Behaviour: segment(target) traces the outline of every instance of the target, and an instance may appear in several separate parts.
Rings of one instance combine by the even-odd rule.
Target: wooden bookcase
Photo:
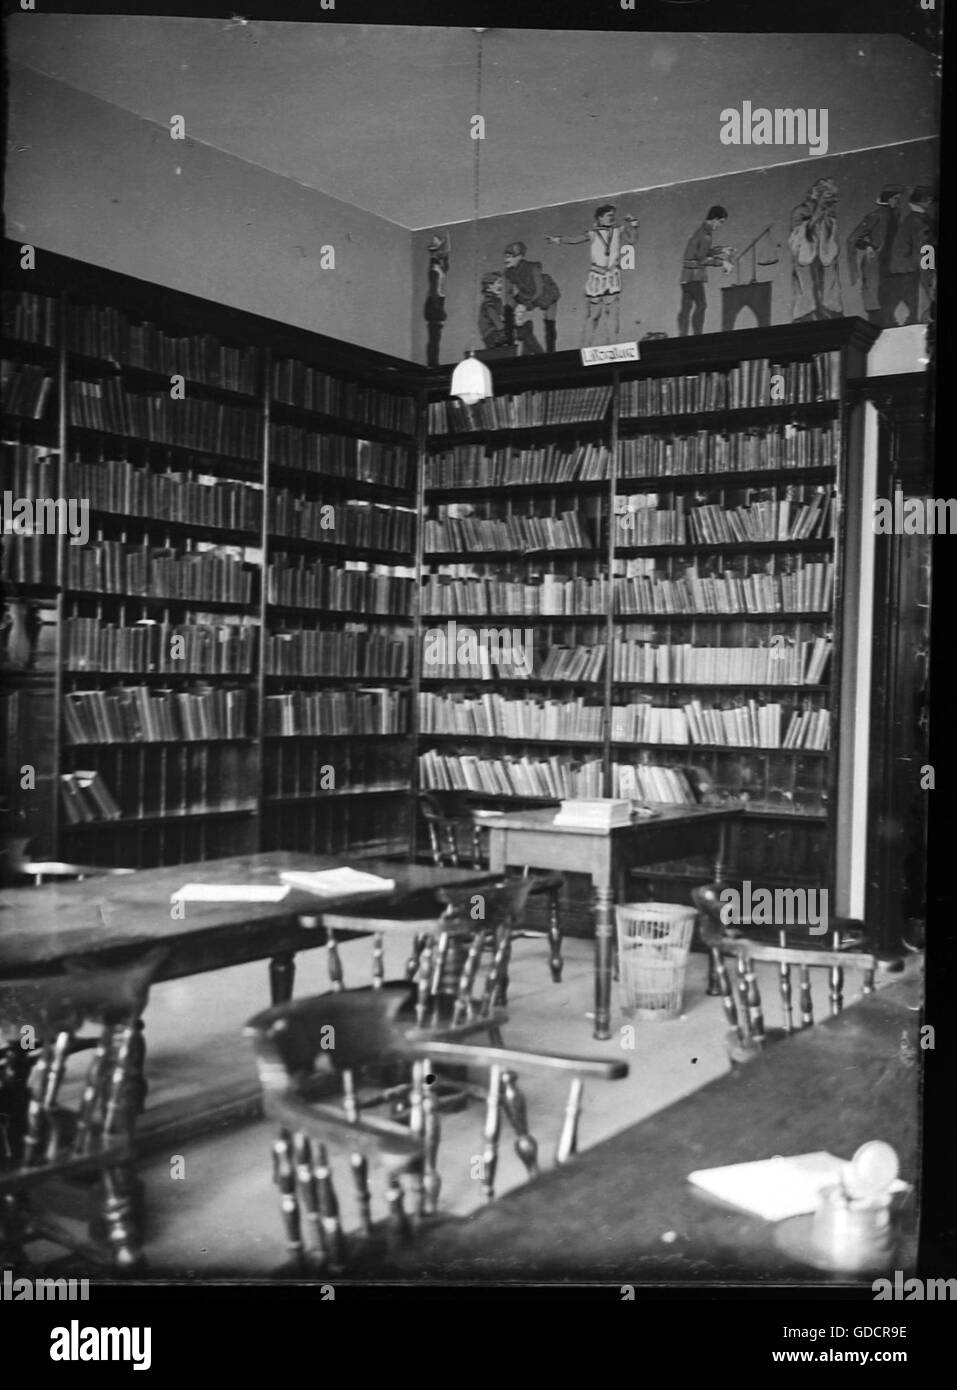
[[[854,319],[642,343],[641,362],[584,369],[576,352],[495,362],[496,398],[468,412],[448,399],[448,369],[426,369],[40,251],[36,270],[20,270],[16,245],[5,244],[3,488],[92,498],[90,543],[73,547],[67,535],[4,537],[7,834],[31,839],[33,853],[89,862],[147,866],[257,848],[400,853],[416,843],[415,791],[456,784],[466,758],[475,805],[529,804],[570,794],[730,800],[743,808],[736,863],[756,883],[833,882],[836,832],[850,774],[841,736],[849,718],[843,637],[847,608],[845,520],[862,506],[847,392],[879,330]],[[514,652],[486,680],[446,649],[455,666],[436,664],[436,639],[453,621],[461,632],[515,634]],[[62,792],[64,775],[93,771],[119,805],[119,817],[73,820]],[[109,626],[116,650],[139,653],[129,666],[90,657]],[[683,860],[654,875],[681,884],[707,875],[708,867]],[[155,717],[157,739],[142,738],[142,720]],[[810,672],[816,642],[827,663]],[[781,746],[797,718],[795,746]]]
[[[66,535],[4,537],[4,586],[8,617],[2,676],[8,750],[6,835],[30,839],[33,856],[139,866],[278,847],[359,853],[404,849],[409,835],[411,616],[415,531],[416,400],[405,363],[38,250],[35,270],[21,270],[18,247],[5,243],[3,487],[17,494],[90,499],[90,542],[74,547]],[[108,818],[94,790],[102,784],[120,812]],[[35,785],[21,786],[23,765],[36,765]],[[67,782],[71,774],[96,772],[93,794],[85,778]]]
[[[462,791],[480,807],[582,794],[733,801],[744,809],[735,859],[743,874],[760,883],[834,883],[834,829],[847,789],[840,762],[845,563],[844,529],[848,508],[860,508],[859,481],[848,447],[847,379],[860,374],[877,330],[857,319],[643,343],[641,363],[585,369],[571,352],[494,365],[496,400],[467,410],[447,400],[447,374],[431,371],[429,432],[420,498],[425,541],[417,622],[420,785]],[[462,628],[528,631],[534,651],[533,670],[487,681],[434,664],[450,619],[462,652]],[[557,680],[554,647],[590,647],[597,666],[586,679]],[[655,871],[657,883],[707,878],[708,867],[685,861]],[[568,526],[544,538],[528,518],[563,518]],[[548,724],[548,701],[562,702],[566,722]],[[581,392],[590,388],[606,401],[583,413]],[[553,774],[523,771],[522,760],[552,764]],[[569,722],[569,701],[582,701],[579,723]],[[796,717],[798,741],[786,747]]]

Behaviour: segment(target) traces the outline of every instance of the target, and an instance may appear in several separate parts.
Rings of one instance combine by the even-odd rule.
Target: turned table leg
[[[595,1019],[594,1039],[605,1040],[610,1038],[610,1023],[612,980],[612,965],[614,936],[613,891],[607,887],[596,887],[594,891],[595,941]]]
[[[548,921],[549,965],[552,981],[559,984],[562,979],[563,966],[562,947],[562,934],[560,920],[560,889],[552,889],[548,895]]]
[[[728,860],[728,828],[727,824],[721,824],[719,831],[718,845],[714,862],[714,881],[718,886],[724,883]],[[716,971],[714,953],[709,952],[709,964],[706,994],[713,997],[722,994],[721,985]]]

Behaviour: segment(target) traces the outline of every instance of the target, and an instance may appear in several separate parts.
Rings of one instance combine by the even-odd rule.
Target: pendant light
[[[453,371],[449,394],[459,398],[465,405],[472,405],[493,395],[492,377],[487,365],[476,357],[473,349],[469,349]],[[474,293],[472,322],[473,330],[478,317],[479,282],[478,261],[480,174],[480,153],[482,140],[476,137],[474,144],[473,177],[473,279]],[[481,113],[482,83],[482,50],[484,29],[474,29],[477,36],[475,113]]]

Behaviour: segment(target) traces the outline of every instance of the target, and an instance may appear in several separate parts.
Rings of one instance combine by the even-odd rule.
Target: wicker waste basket
[[[693,908],[671,903],[644,902],[618,905],[616,909],[620,970],[619,994],[622,1013],[642,1019],[657,1020],[673,1019],[681,1013],[686,967],[696,914]]]

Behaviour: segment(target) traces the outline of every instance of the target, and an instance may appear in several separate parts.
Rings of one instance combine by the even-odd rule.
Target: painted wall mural
[[[932,320],[937,274],[926,249],[937,244],[937,141],[927,140],[846,155],[798,160],[793,164],[649,190],[611,193],[606,201],[580,202],[489,218],[456,226],[456,265],[451,264],[448,228],[415,232],[416,302],[426,306],[414,326],[414,356],[431,364],[455,361],[469,347],[489,357],[523,355],[650,337],[671,337],[856,314],[884,327]],[[471,280],[478,235],[479,283]]]

